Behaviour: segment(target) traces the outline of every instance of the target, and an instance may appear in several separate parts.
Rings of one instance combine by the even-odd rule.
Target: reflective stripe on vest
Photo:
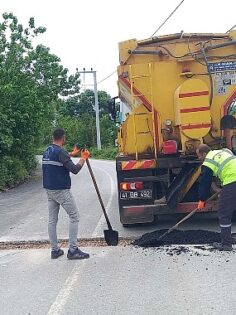
[[[51,165],[59,166],[63,166],[63,163],[55,161],[43,160],[42,159],[42,164]]]
[[[208,167],[213,170],[213,175],[219,177],[223,185],[224,185],[228,183],[236,181],[236,156],[228,149],[221,149],[223,150],[210,151],[207,155],[203,163],[203,165],[204,165]],[[235,160],[235,162],[232,166],[227,164],[234,160]]]
[[[231,156],[227,158],[226,157],[226,161],[225,159],[222,163],[219,163],[211,159],[207,158],[205,159],[205,163],[206,162],[210,163],[214,165],[218,168],[217,172],[217,176],[220,177],[223,169],[226,164],[233,159],[235,159],[236,158],[235,156]],[[214,156],[212,157],[214,158],[218,153]]]
[[[217,176],[219,176],[220,178],[223,169],[226,164],[233,159],[235,159],[235,156],[231,156],[229,157],[220,164],[218,169]]]

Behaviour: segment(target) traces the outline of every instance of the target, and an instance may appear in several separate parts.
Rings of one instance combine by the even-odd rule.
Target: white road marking
[[[57,296],[55,300],[51,306],[47,314],[48,315],[58,315],[62,313],[63,309],[67,302],[70,295],[73,290],[75,285],[78,285],[78,281],[81,274],[82,273],[85,266],[85,260],[81,262],[75,265],[75,266],[62,287]],[[108,213],[111,206],[113,197],[115,193],[115,184],[112,177],[111,176],[108,172],[101,168],[93,166],[93,168],[99,169],[101,171],[107,175],[110,181],[110,196],[108,201],[105,207]],[[92,237],[99,237],[102,230],[102,226],[105,224],[105,220],[104,215],[101,215],[97,225],[92,234]]]
[[[77,264],[76,264],[71,273],[68,277],[56,298],[54,302],[51,306],[47,314],[48,315],[56,315],[61,314],[66,303],[76,283],[78,286],[78,280],[80,276],[83,271],[83,268],[85,264],[85,260],[82,261]]]

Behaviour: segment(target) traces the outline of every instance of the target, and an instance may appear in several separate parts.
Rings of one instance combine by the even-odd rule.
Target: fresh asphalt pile
[[[162,235],[168,230],[156,230],[156,231],[142,235],[141,237],[132,242],[133,245],[147,248],[148,247],[162,247],[166,245],[195,245],[204,244],[209,245],[215,242],[220,242],[220,233],[204,230],[175,230],[173,231],[160,241],[159,239],[161,235]]]

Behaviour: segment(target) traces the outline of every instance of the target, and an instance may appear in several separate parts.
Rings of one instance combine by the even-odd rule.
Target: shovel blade
[[[110,230],[104,230],[104,237],[107,244],[107,245],[112,246],[117,246],[119,241],[119,238],[118,231],[112,230],[112,229]]]

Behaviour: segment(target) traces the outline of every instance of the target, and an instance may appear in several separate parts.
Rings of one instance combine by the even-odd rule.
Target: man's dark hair
[[[208,145],[204,144],[201,144],[198,149],[198,151],[200,154],[204,154],[205,153],[206,154],[210,152],[211,150],[211,149]]]
[[[60,140],[64,137],[65,133],[64,129],[60,128],[58,128],[54,130],[53,133],[53,139],[57,141],[58,140]]]

